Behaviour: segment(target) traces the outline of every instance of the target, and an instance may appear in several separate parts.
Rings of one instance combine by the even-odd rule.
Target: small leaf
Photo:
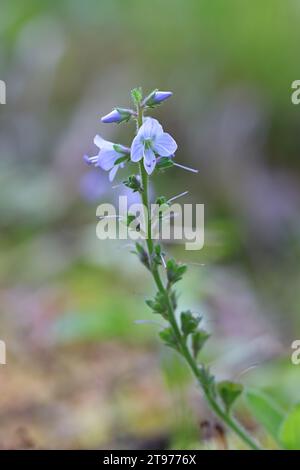
[[[168,304],[166,298],[162,293],[158,292],[157,293],[154,299],[150,299],[146,300],[146,304],[154,311],[152,312],[160,314],[167,319],[168,315]]]
[[[128,122],[131,118],[134,113],[131,109],[129,109],[117,107],[116,109],[121,117],[121,120],[118,122]]]
[[[161,265],[162,263],[162,257],[164,256],[164,252],[162,250],[161,246],[158,244],[156,244],[154,248],[153,259],[152,257],[153,262],[157,265]]]
[[[187,266],[186,265],[177,263],[174,259],[169,259],[167,262],[167,274],[169,285],[171,285],[181,280],[183,275],[186,271],[187,270]]]
[[[123,184],[127,187],[133,190],[133,192],[140,192],[140,194],[143,190],[139,179],[140,178],[135,175],[132,175],[128,177],[127,180],[123,181]]]
[[[289,450],[300,450],[300,403],[298,403],[288,414],[284,420],[281,427],[279,434],[279,438],[284,447]]]
[[[225,406],[227,413],[229,412],[231,407],[235,401],[241,394],[243,390],[243,386],[241,384],[232,382],[227,380],[220,382],[217,385],[217,389],[220,396]]]
[[[141,103],[142,99],[142,88],[140,87],[138,87],[131,90],[131,96],[135,105],[139,105]]]
[[[129,161],[129,159],[130,159],[128,155],[123,155],[125,156],[121,156],[114,162],[114,166],[116,165],[120,165],[118,164]]]
[[[137,242],[136,242],[135,246],[136,248],[136,252],[135,252],[138,256],[142,264],[148,269],[150,269],[150,266],[148,254],[141,244]]]
[[[167,204],[167,198],[164,196],[159,196],[161,197],[157,197],[156,201],[155,199],[155,204],[157,204],[159,206],[166,204]]]
[[[161,331],[159,334],[160,337],[167,346],[172,348],[176,350],[178,350],[178,343],[173,331],[172,328],[168,327]]]
[[[246,394],[246,399],[250,410],[258,422],[271,434],[274,439],[278,441],[279,430],[284,418],[284,410],[269,396],[265,393],[261,391],[253,389],[249,389]]]
[[[181,313],[181,329],[184,336],[186,337],[190,334],[194,332],[197,328],[201,320],[201,317],[195,317],[190,310]]]
[[[158,257],[159,256],[162,254],[162,250],[161,245],[157,244],[156,244],[154,248],[155,253]]]
[[[175,291],[171,291],[169,295],[169,296],[171,303],[173,309],[176,310],[177,308],[177,295]]]
[[[122,145],[118,144],[113,144],[113,148],[114,150],[122,155],[127,155],[128,158],[130,158],[130,157],[126,151],[124,151],[124,147]]]
[[[156,167],[160,170],[165,170],[174,166],[174,163],[171,158],[166,157],[162,157],[157,163]]]
[[[136,215],[128,213],[127,216],[126,220],[126,224],[128,228],[137,232],[141,231],[140,230],[140,225],[139,221],[136,216]],[[146,256],[148,257],[147,253],[145,252],[144,251],[142,259],[140,258],[144,265],[144,260],[146,260]],[[136,223],[133,223],[134,222]]]
[[[192,347],[194,358],[196,359],[199,353],[203,347],[205,343],[210,336],[210,334],[204,330],[202,329],[201,329],[192,334]]]
[[[155,104],[154,97],[155,95],[158,90],[159,89],[155,89],[143,100],[143,104],[145,107],[145,105],[152,108],[153,107],[154,107],[156,103]]]
[[[210,373],[210,371],[209,367],[205,367],[203,364],[198,370],[199,377],[202,385],[205,390],[213,395],[215,395],[215,380],[214,376]]]

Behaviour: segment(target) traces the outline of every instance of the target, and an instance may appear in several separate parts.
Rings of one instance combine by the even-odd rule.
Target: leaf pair
[[[139,179],[136,175],[131,175],[126,179],[128,180],[124,180],[123,183],[126,187],[130,188],[134,192],[138,192],[142,193],[143,191],[143,187],[142,189],[141,183]]]
[[[166,346],[170,347],[178,351],[179,349],[179,345],[177,340],[171,327],[168,327],[163,330],[159,332],[159,336],[162,340]]]
[[[187,265],[177,263],[173,258],[172,258],[167,261],[167,275],[169,286],[170,286],[181,280],[183,276],[187,269]]]
[[[150,299],[146,300],[146,303],[152,310],[155,313],[161,314],[163,317],[167,319],[168,315],[168,303],[166,297],[162,293],[158,292],[157,293],[154,299]]]

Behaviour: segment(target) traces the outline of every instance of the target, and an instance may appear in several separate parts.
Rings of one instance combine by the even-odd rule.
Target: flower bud
[[[172,92],[166,91],[156,91],[153,98],[154,102],[158,104],[159,103],[166,100],[167,99],[172,96]]]
[[[129,109],[121,108],[116,108],[108,114],[101,118],[102,123],[119,123],[125,121],[129,121],[129,120],[133,114],[133,111]]]
[[[147,96],[144,101],[143,104],[150,107],[157,105],[159,105],[159,104],[167,99],[172,96],[172,92],[166,91],[161,91],[155,90]]]

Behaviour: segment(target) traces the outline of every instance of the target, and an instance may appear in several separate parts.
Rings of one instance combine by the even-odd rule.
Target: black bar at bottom
[[[152,451],[106,450],[33,450],[28,451],[16,450],[0,451],[0,464],[1,468],[10,468],[10,464],[28,465],[32,468],[44,465],[50,466],[65,465],[81,468],[96,468],[120,465],[126,468],[135,468],[144,465],[153,466],[157,465],[174,466],[183,466],[193,468],[197,466],[214,463],[224,465],[228,463],[245,463],[250,464],[258,461],[263,464],[264,461],[274,463],[281,463],[286,465],[289,460],[292,462],[299,462],[299,457],[296,451],[207,451],[192,450],[186,451],[181,450],[165,451]]]

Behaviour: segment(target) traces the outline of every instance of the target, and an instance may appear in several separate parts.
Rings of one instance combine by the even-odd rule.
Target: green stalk
[[[166,299],[168,311],[168,318],[174,334],[180,347],[180,352],[190,367],[205,396],[208,403],[215,414],[222,421],[252,450],[261,450],[258,445],[241,425],[231,416],[223,411],[216,399],[207,389],[202,380],[197,363],[189,350],[178,326],[168,289],[164,285],[162,281],[156,264],[152,263],[152,258],[154,247],[151,231],[151,217],[148,193],[148,175],[141,160],[139,164],[141,181],[143,190],[141,196],[144,209],[144,216],[147,229],[147,236],[146,241],[152,276],[159,291]],[[143,124],[143,110],[141,106],[137,106],[137,130]]]

